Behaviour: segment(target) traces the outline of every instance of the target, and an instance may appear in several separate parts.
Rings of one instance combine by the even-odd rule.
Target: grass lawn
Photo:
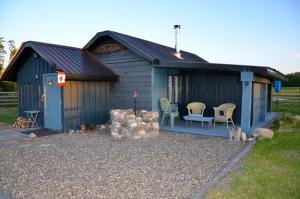
[[[278,106],[274,104],[272,106],[274,112],[284,112],[289,113],[296,114],[300,115],[300,104],[292,106],[290,105],[278,105]]]
[[[277,126],[277,130],[275,130],[275,137],[271,140],[263,140],[258,142],[254,147],[252,152],[245,157],[244,161],[244,165],[238,174],[229,174],[228,179],[232,178],[229,185],[219,184],[205,198],[242,198],[268,198],[272,199],[279,198],[300,198],[300,122],[293,119],[293,114],[286,113],[284,118]],[[290,106],[279,106],[273,111],[289,112],[300,115],[300,107]]]
[[[16,107],[0,107],[0,123],[11,123],[15,121],[18,115],[18,108]]]

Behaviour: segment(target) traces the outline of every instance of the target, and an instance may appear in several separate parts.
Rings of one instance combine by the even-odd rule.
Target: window
[[[175,103],[175,104],[179,102],[180,95],[181,89],[181,76],[175,76],[169,75],[168,78],[168,98],[170,102],[171,103]]]

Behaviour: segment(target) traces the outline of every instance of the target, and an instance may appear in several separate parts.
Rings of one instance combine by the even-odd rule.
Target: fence
[[[279,105],[296,105],[300,106],[300,87],[283,87],[281,92],[278,93],[273,90],[272,93],[272,102]]]
[[[17,92],[0,92],[0,107],[11,106],[17,106],[18,104],[18,96]]]

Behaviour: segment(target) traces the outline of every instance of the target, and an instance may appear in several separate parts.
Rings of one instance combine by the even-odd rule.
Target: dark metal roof
[[[279,79],[287,82],[286,76],[274,69],[270,67],[256,66],[242,65],[228,64],[210,63],[198,56],[189,52],[181,51],[181,56],[185,59],[180,59],[174,56],[175,48],[172,48],[148,41],[120,33],[112,31],[104,31],[96,34],[84,47],[84,49],[88,49],[92,47],[97,41],[103,37],[108,36],[127,47],[134,52],[148,60],[152,63],[157,67],[175,68],[182,69],[189,69],[210,70],[234,72],[246,71],[250,71],[263,76],[267,77],[271,79]]]
[[[228,64],[214,63],[196,63],[198,62],[192,63],[188,63],[184,64],[176,63],[175,62],[171,63],[167,63],[163,63],[160,65],[156,65],[156,67],[170,68],[170,69],[174,68],[184,70],[190,70],[194,71],[199,70],[199,71],[203,70],[208,71],[232,72],[238,72],[247,71],[255,73],[255,74],[275,80],[277,79],[285,81],[287,81],[287,77],[285,75],[278,71],[270,67],[257,66],[243,65]]]
[[[122,44],[134,52],[143,57],[147,60],[153,63],[166,62],[177,62],[181,63],[198,62],[202,62],[206,63],[208,62],[195,54],[184,51],[180,51],[182,59],[180,59],[174,55],[176,49],[162,45],[149,41],[134,37],[120,33],[112,31],[106,31],[97,33],[86,45],[85,45],[83,49],[88,49],[93,46],[96,41],[102,37],[108,36],[114,39],[118,42]]]
[[[91,54],[88,51],[100,38],[108,36],[127,47],[129,49],[152,63],[157,67],[175,68],[187,70],[188,69],[199,70],[236,72],[241,71],[250,71],[262,76],[272,79],[278,79],[286,81],[287,79],[281,72],[269,67],[264,67],[244,65],[223,64],[209,63],[205,60],[194,54],[183,51],[181,51],[181,56],[185,59],[180,59],[174,56],[175,49],[148,41],[112,31],[98,32],[82,49],[66,46],[30,41],[22,44],[16,55],[11,62],[1,77],[0,81],[16,81],[16,71],[19,63],[25,60],[26,54],[29,50],[33,50],[38,54],[46,61],[57,69],[65,72],[68,79],[95,80],[117,80],[119,77]]]
[[[26,58],[26,56],[21,54],[26,54],[27,49],[31,49],[41,56],[41,57],[51,65],[52,65],[58,70],[64,71],[69,78],[76,79],[78,76],[78,79],[83,78],[82,76],[85,76],[85,78],[89,79],[89,77],[94,80],[117,80],[118,76],[109,69],[103,64],[97,60],[88,52],[79,48],[72,47],[52,44],[37,42],[33,41],[29,41],[22,44],[16,55],[11,62],[1,77],[1,81],[16,81],[16,74],[18,63]]]

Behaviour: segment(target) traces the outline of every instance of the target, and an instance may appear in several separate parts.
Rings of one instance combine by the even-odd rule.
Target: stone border
[[[209,191],[217,185],[221,179],[225,177],[225,175],[229,173],[229,172],[245,155],[249,153],[256,142],[257,141],[253,141],[242,149],[239,153],[238,155],[233,158],[212,178],[201,188],[191,196],[191,199],[195,199],[204,198],[204,197],[208,192]]]

